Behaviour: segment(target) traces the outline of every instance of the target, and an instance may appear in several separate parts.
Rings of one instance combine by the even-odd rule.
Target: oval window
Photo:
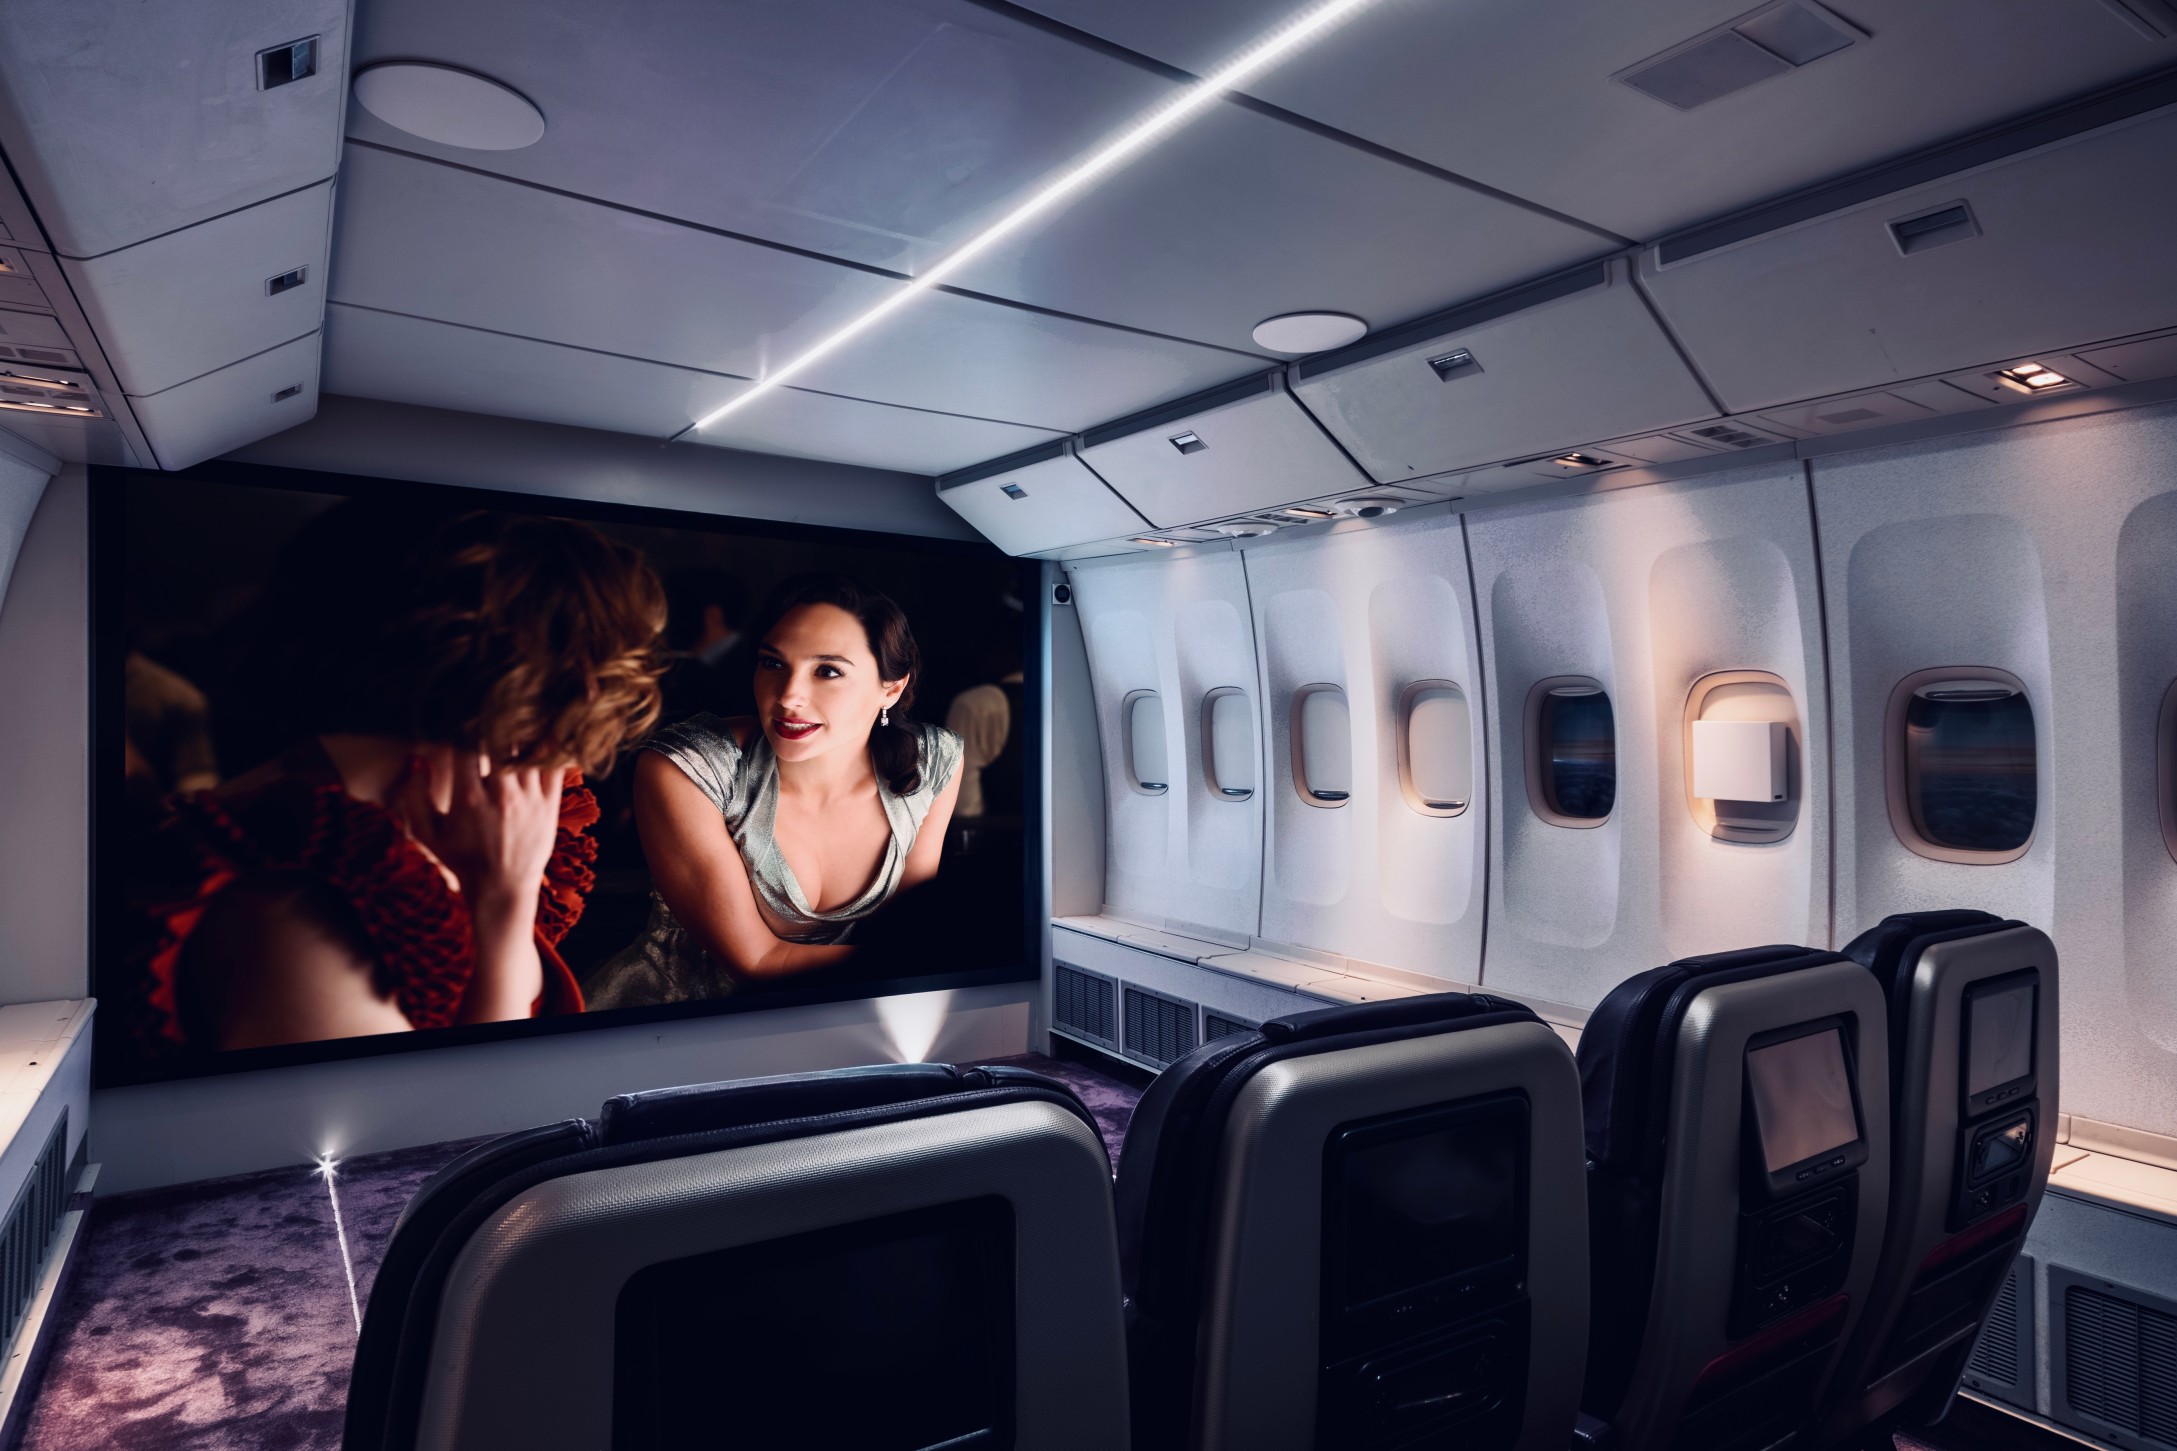
[[[2033,834],[2037,812],[2037,773],[2033,711],[2023,689],[2014,681],[1992,677],[1929,679],[1914,686],[1905,702],[1902,745],[1906,802],[1914,828],[1927,844],[1976,857],[2013,856],[2023,850]]]
[[[1295,696],[1292,725],[1294,782],[1298,794],[1309,804],[1325,807],[1343,806],[1352,793],[1352,743],[1348,704],[1343,688],[1330,684],[1305,685]]]
[[[1538,768],[1533,782],[1543,817],[1560,825],[1593,826],[1608,818],[1615,806],[1617,776],[1614,714],[1609,696],[1598,682],[1561,679],[1540,684],[1533,698],[1533,758]]]
[[[1145,794],[1160,795],[1168,791],[1168,761],[1161,698],[1155,691],[1139,691],[1128,696],[1124,705],[1128,747],[1128,770],[1133,788]]]

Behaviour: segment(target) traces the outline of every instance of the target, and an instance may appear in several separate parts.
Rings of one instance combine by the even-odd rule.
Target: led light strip
[[[1223,95],[1247,83],[1374,0],[1328,0],[1295,16],[1241,53],[1237,58],[1154,110],[998,220],[867,311],[673,436],[677,439],[709,427],[796,376],[866,332],[1009,237],[1162,140]]]
[[[336,1233],[350,1296],[352,1310],[358,1334],[362,1327],[362,1314],[353,1264],[335,1183],[338,1163],[330,1154],[320,1155],[316,1162],[317,1171],[324,1181],[331,1203]]]

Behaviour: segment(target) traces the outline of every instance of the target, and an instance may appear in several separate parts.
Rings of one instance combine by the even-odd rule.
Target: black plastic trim
[[[1001,458],[941,476],[936,481],[940,491],[990,478],[999,474],[1054,460],[1065,455],[1067,441],[1063,438],[1049,441]]]
[[[2177,103],[2177,71],[2167,71],[2097,97],[2074,103],[1880,167],[1665,238],[1654,248],[1658,265],[1667,266],[1757,236],[1933,181]]]
[[[1609,258],[1382,331],[1340,350],[1315,356],[1296,365],[1296,378],[1309,379],[1517,313],[1539,305],[1607,285],[1609,278]]]
[[[1085,432],[1081,437],[1083,448],[1093,447],[1167,424],[1184,420],[1216,408],[1273,392],[1274,371],[1250,376],[1118,419]]]

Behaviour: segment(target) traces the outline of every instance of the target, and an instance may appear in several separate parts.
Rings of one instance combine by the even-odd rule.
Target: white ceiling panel
[[[411,138],[354,107],[351,135],[628,206],[900,271],[915,271],[1177,88],[1176,83],[1112,56],[959,0],[814,0],[627,8],[601,44],[594,6],[494,0],[457,7],[394,0],[365,12],[361,58],[420,55],[484,71],[530,94],[548,115],[545,139],[516,152],[470,153]],[[1611,245],[1598,235],[1400,162],[1239,107],[1222,106],[957,279],[964,288],[1194,340],[1249,350],[1252,326],[1275,313],[1325,307],[1389,324],[1595,255]]]
[[[337,223],[332,296],[337,301],[709,371],[753,376],[790,359],[900,285],[893,279],[405,156],[351,145]],[[927,296],[802,378],[812,390],[1070,432],[1238,376],[1264,364],[1246,355],[945,294]]]
[[[1867,41],[1689,111],[1677,110],[1610,79],[1616,73],[1757,8],[1753,0],[1521,0],[1517,3],[1381,0],[1248,88],[1265,100],[1626,236],[1646,239],[2177,61],[2177,42],[2149,40],[2099,0],[1928,0],[1873,6],[1842,1],[1830,7],[1872,35]],[[1292,0],[1029,0],[1032,10],[1199,73],[1300,7]]]
[[[338,304],[328,311],[325,391],[345,395],[665,438],[746,388],[745,380]],[[776,391],[691,441],[935,475],[1059,436],[1049,432],[785,389]]]

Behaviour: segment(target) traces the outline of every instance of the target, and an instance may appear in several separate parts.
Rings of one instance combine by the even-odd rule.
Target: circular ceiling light
[[[1362,319],[1347,314],[1326,312],[1301,312],[1270,318],[1257,325],[1253,331],[1253,340],[1267,351],[1294,354],[1310,354],[1342,346],[1362,338],[1369,329]]]
[[[536,106],[512,89],[480,75],[442,65],[411,62],[390,62],[366,69],[354,79],[354,98],[365,110],[387,124],[415,136],[452,147],[490,151],[514,150],[532,145],[544,135],[545,119]]]

